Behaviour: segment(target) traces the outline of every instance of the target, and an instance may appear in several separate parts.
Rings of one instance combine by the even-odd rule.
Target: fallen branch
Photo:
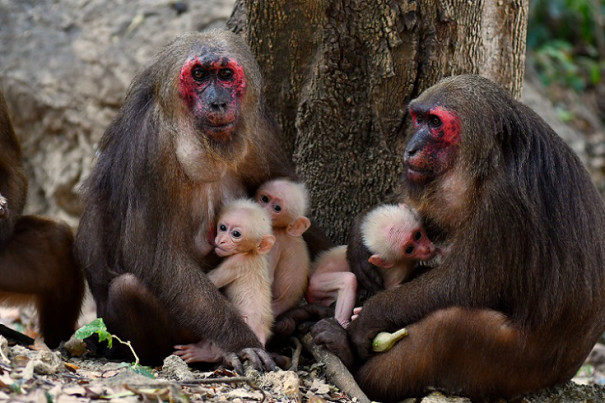
[[[328,351],[322,346],[315,345],[309,332],[302,337],[302,342],[304,346],[314,357],[317,361],[323,363],[326,369],[326,375],[339,389],[347,394],[352,398],[356,398],[359,403],[370,403],[370,400],[361,389],[354,379],[352,375],[338,357]]]
[[[0,335],[2,335],[8,339],[22,345],[27,346],[34,344],[34,339],[27,336],[4,325],[0,324]]]
[[[302,345],[298,338],[294,337],[289,338],[295,345],[296,346],[292,356],[292,362],[290,367],[289,370],[292,371],[296,372],[298,369],[299,362],[302,348]]]

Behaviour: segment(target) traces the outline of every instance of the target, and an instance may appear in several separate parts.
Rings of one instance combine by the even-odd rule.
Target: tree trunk
[[[381,1],[359,0],[330,1],[312,0],[238,0],[228,27],[243,34],[259,61],[264,78],[267,99],[284,131],[286,146],[311,192],[313,216],[335,242],[344,243],[353,217],[365,208],[378,204],[397,189],[402,169],[406,107],[409,101],[443,77],[466,73],[482,74],[507,88],[516,96],[520,96],[524,66],[528,0],[475,1],[471,0],[401,0]]]

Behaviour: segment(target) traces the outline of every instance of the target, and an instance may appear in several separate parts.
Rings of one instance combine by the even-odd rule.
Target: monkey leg
[[[352,272],[335,272],[319,273],[311,277],[307,293],[307,298],[310,303],[317,302],[321,303],[328,302],[328,305],[336,300],[335,311],[335,318],[345,328],[349,325],[354,305],[357,286],[357,281],[356,277]]]
[[[548,359],[548,345],[535,338],[530,337],[512,324],[501,313],[490,310],[471,310],[460,308],[447,308],[433,313],[422,320],[408,326],[409,336],[401,340],[389,351],[375,355],[361,366],[356,375],[357,381],[371,399],[383,401],[399,400],[409,397],[423,396],[431,387],[451,393],[459,393],[474,400],[490,398],[509,397],[550,385],[560,381],[552,368],[554,363]]]
[[[0,253],[0,300],[4,298],[9,302],[17,303],[34,302],[38,313],[40,331],[47,345],[52,348],[57,347],[60,341],[68,339],[74,331],[77,320],[81,312],[81,306],[84,294],[84,277],[74,260],[72,252],[73,246],[73,234],[67,225],[39,217],[31,216],[24,216],[17,222],[13,236]]]
[[[138,278],[131,274],[123,274],[113,279],[109,288],[106,316],[103,318],[110,332],[115,334],[125,341],[129,340],[142,363],[149,364],[157,364],[174,351],[173,345],[197,342],[198,340],[179,338],[183,334],[170,318],[167,312],[156,297]],[[129,355],[129,350],[123,346],[116,346],[119,350],[118,354]]]

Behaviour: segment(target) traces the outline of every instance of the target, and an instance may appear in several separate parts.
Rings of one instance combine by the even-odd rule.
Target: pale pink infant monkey
[[[364,245],[372,254],[367,261],[376,266],[382,276],[385,289],[391,289],[401,284],[409,275],[417,261],[425,261],[434,258],[438,248],[429,240],[416,212],[405,204],[398,205],[382,205],[370,211],[362,220],[360,229]],[[331,249],[320,255],[314,264],[306,296],[309,303],[318,302],[328,306],[335,302],[335,318],[344,328],[349,325],[355,302],[357,283],[355,275],[350,272],[346,257],[346,244]]]
[[[271,307],[271,282],[267,254],[275,243],[270,218],[264,209],[251,200],[239,199],[225,206],[219,216],[215,241],[215,251],[217,255],[226,258],[219,266],[208,273],[208,277],[217,288],[224,289],[224,294],[240,313],[245,321],[264,346],[270,334],[274,316]],[[215,362],[221,360],[223,353],[217,346],[205,339],[195,344],[175,346],[175,354],[180,356],[187,362]]]
[[[276,241],[268,256],[272,286],[272,309],[275,317],[299,304],[307,286],[310,269],[310,259],[307,247],[302,235],[310,226],[310,221],[305,215],[308,208],[308,193],[304,185],[287,179],[276,179],[265,183],[256,191],[255,199],[270,215]]]

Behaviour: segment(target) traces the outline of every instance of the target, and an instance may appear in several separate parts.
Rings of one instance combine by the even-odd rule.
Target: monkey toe
[[[265,350],[257,348],[245,348],[239,353],[240,358],[244,359],[249,362],[250,362],[253,367],[258,370],[268,370],[273,371],[277,368],[275,363],[273,360]]]

